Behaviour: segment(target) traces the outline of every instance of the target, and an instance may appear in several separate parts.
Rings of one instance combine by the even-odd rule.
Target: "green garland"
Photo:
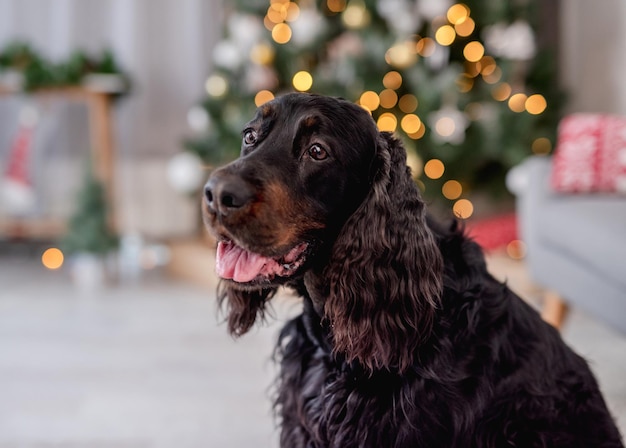
[[[32,46],[24,42],[16,41],[6,46],[0,53],[0,72],[15,71],[22,74],[23,78],[22,90],[29,92],[44,88],[58,87],[77,86],[82,84],[86,76],[93,74],[101,74],[118,75],[123,81],[124,88],[120,93],[128,93],[130,86],[130,79],[120,68],[111,50],[104,50],[100,56],[91,56],[80,50],[75,51],[66,61],[58,62],[52,62],[34,50]]]

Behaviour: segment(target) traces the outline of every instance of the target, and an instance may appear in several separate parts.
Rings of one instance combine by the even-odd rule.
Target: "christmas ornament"
[[[213,60],[217,66],[229,70],[236,70],[241,66],[243,59],[240,49],[233,41],[226,39],[216,43],[213,52]]]
[[[32,150],[34,134],[38,120],[38,111],[34,106],[28,105],[23,107],[20,113],[19,128],[15,139],[9,153],[7,167],[2,183],[2,197],[5,208],[10,214],[19,216],[28,214],[34,211],[36,203],[35,191],[32,181]]]
[[[194,106],[188,111],[187,116],[187,121],[189,126],[193,131],[198,133],[205,132],[209,129],[210,123],[210,118],[206,110],[202,107],[198,106]]]
[[[170,160],[167,166],[167,178],[170,184],[177,192],[186,194],[195,192],[203,182],[205,175],[203,168],[202,160],[196,154],[189,152],[185,152],[174,155]]]
[[[465,114],[453,106],[445,106],[437,111],[430,114],[428,120],[433,131],[431,135],[434,140],[439,143],[449,143],[457,145],[463,143],[465,136],[465,131],[469,124],[469,120]]]
[[[325,22],[323,18],[315,8],[307,8],[301,10],[298,18],[292,24],[292,42],[299,47],[305,47],[311,45],[321,33],[325,32]]]
[[[503,23],[499,23],[485,28],[484,34],[484,38],[487,49],[492,55],[514,60],[528,60],[533,58],[536,53],[536,45],[533,31],[528,22],[522,20],[518,20],[509,25]]]

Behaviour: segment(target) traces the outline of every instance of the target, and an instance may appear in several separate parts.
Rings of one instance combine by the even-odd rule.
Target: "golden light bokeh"
[[[474,62],[478,62],[483,58],[485,49],[481,43],[477,41],[472,41],[467,44],[464,48],[463,53],[465,58],[469,61]]]
[[[383,80],[383,84],[386,88],[391,89],[398,89],[402,84],[402,78],[401,74],[396,71],[390,71],[384,75]]]
[[[526,111],[531,114],[536,115],[543,113],[547,107],[547,103],[544,97],[540,94],[535,94],[530,96],[526,99],[525,106]]]
[[[419,128],[416,133],[411,133],[407,134],[411,139],[416,140],[420,139],[425,135],[426,127],[422,125]]]
[[[274,94],[271,92],[267,90],[260,90],[255,96],[254,101],[256,106],[258,107],[273,99],[274,99]]]
[[[397,104],[398,100],[398,95],[394,90],[390,89],[386,89],[379,93],[380,106],[387,109],[391,109]]]
[[[468,37],[474,32],[475,28],[475,22],[471,17],[467,17],[463,22],[455,24],[454,27],[456,34],[462,37]]]
[[[495,100],[500,101],[506,101],[510,96],[512,92],[512,87],[507,83],[502,83],[495,86],[492,90],[492,95]]]
[[[312,87],[313,81],[312,75],[306,71],[299,71],[293,76],[292,81],[294,88],[299,91],[307,91]]]
[[[273,40],[279,44],[284,44],[290,41],[292,35],[292,31],[288,24],[282,23],[277,23],[272,29],[272,36]]]
[[[327,2],[327,6],[328,10],[334,13],[338,13],[344,11],[346,7],[346,0],[328,0]]]
[[[541,155],[545,155],[549,154],[552,150],[552,144],[549,138],[541,137],[534,140],[531,146],[531,149],[534,154]]]
[[[418,116],[414,114],[407,114],[402,118],[401,123],[401,129],[408,134],[415,134],[419,131],[422,126],[422,122]]]
[[[453,207],[453,211],[455,215],[461,219],[468,219],[473,214],[474,208],[472,202],[467,199],[460,199],[454,203]]]
[[[449,25],[444,25],[437,29],[435,35],[435,39],[440,45],[447,46],[451,45],[454,41],[456,37],[456,33],[453,27]]]
[[[50,248],[43,252],[41,259],[42,263],[47,269],[54,270],[59,269],[63,265],[64,261],[64,256],[61,250],[57,248]]]
[[[359,104],[366,108],[370,111],[374,111],[379,107],[380,103],[380,99],[377,93],[373,91],[366,91],[361,94],[359,100]]]
[[[385,61],[390,65],[400,68],[405,68],[410,66],[417,61],[417,51],[414,45],[410,42],[407,41],[398,43],[389,48],[385,54]]]
[[[362,1],[354,0],[349,3],[345,9],[342,14],[342,19],[346,27],[353,29],[358,29],[363,28],[369,24],[371,18],[370,14],[365,5]]]
[[[397,119],[395,115],[391,113],[384,113],[377,119],[377,125],[379,130],[382,131],[394,132],[397,127]]]
[[[227,79],[220,75],[216,74],[210,76],[205,83],[205,88],[207,92],[210,96],[217,97],[221,97],[225,95],[228,90],[228,84]]]
[[[513,240],[507,244],[506,249],[508,256],[512,258],[517,260],[522,259],[526,256],[527,249],[526,245],[523,241],[519,240]]]
[[[289,22],[292,22],[298,19],[300,15],[300,9],[298,5],[294,2],[288,2],[286,8],[286,16],[285,20]]]
[[[416,50],[419,55],[423,57],[427,57],[432,55],[435,50],[435,41],[428,37],[426,37],[419,40],[416,44]]]
[[[405,113],[412,113],[417,109],[418,105],[418,100],[416,96],[412,94],[405,94],[398,100],[398,105],[401,111]]]
[[[451,6],[448,10],[446,15],[449,22],[455,25],[464,22],[468,18],[470,11],[466,5],[458,3],[460,4],[455,4]]]
[[[496,62],[494,58],[490,56],[484,56],[480,61],[481,69],[481,73],[483,76],[487,76],[493,73],[497,67]]]
[[[255,63],[261,65],[268,65],[272,63],[274,59],[275,52],[272,46],[266,43],[260,43],[253,46],[250,52],[250,59]]]
[[[457,78],[456,83],[457,86],[460,92],[464,93],[469,92],[472,88],[474,84],[474,80],[470,75],[463,73]]]
[[[461,183],[455,180],[447,180],[442,187],[442,192],[443,196],[450,200],[458,199],[461,195],[463,190]]]
[[[266,16],[270,21],[276,24],[283,22],[287,16],[287,8],[285,4],[276,2],[271,4],[268,8]]]
[[[508,105],[511,110],[518,113],[525,111],[526,107],[525,104],[527,99],[527,95],[523,93],[516,93],[509,98]]]
[[[445,167],[442,161],[437,159],[430,159],[424,166],[424,174],[431,179],[438,179],[442,177],[445,171]]]
[[[494,65],[494,69],[489,74],[485,74],[484,71],[482,72],[484,81],[489,84],[494,84],[500,81],[500,80],[502,76],[502,71],[499,67],[495,66]]]

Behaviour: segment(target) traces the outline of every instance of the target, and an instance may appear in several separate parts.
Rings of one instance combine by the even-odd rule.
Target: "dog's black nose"
[[[219,214],[226,215],[235,210],[242,208],[251,202],[254,196],[254,192],[247,182],[246,182],[238,176],[222,175],[215,173],[209,180],[205,186],[204,191],[205,199],[209,208]]]

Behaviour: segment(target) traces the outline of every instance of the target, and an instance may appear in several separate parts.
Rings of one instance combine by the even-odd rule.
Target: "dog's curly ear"
[[[234,336],[238,337],[249,331],[257,319],[261,320],[265,317],[266,303],[273,297],[277,290],[276,288],[271,288],[259,290],[242,290],[233,288],[225,282],[220,282],[217,295],[219,306],[227,316],[228,331]]]
[[[400,142],[387,133],[380,133],[371,189],[363,204],[348,219],[333,247],[330,263],[325,272],[329,283],[329,295],[324,306],[324,314],[331,327],[335,350],[345,356],[348,361],[357,361],[369,369],[405,370],[413,363],[416,349],[430,334],[436,309],[441,299],[443,267],[442,257],[425,219],[425,205],[406,165],[406,153]]]

